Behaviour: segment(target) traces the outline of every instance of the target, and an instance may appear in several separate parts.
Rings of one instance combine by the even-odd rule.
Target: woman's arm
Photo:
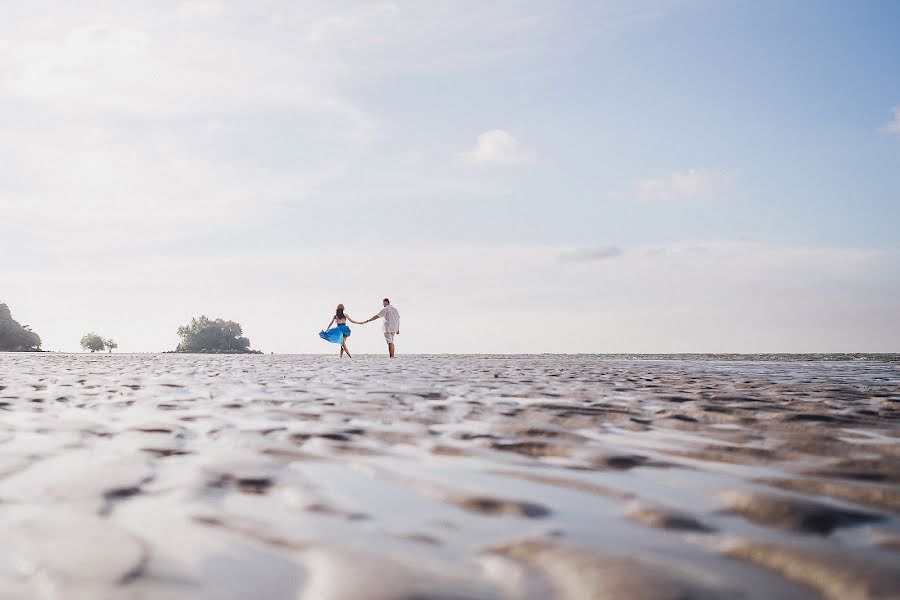
[[[345,313],[345,315],[346,319],[352,323],[357,324],[363,324],[359,322],[354,320],[349,314]]]
[[[335,321],[335,317],[332,317],[332,318],[328,325],[325,329],[326,331],[331,328],[331,326]]]

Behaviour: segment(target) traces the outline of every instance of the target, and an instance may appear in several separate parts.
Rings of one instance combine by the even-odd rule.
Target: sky
[[[376,313],[387,295],[402,314],[399,353],[682,352],[899,352],[900,339],[900,3],[891,0],[850,2],[831,0],[504,0],[362,1],[234,0],[39,0],[5,5],[0,29],[0,302],[41,335],[46,350],[78,351],[80,336],[90,331],[118,340],[120,353],[174,350],[179,326],[200,315],[239,321],[254,348],[278,354],[337,351],[317,337],[340,301],[358,321]],[[378,322],[355,328],[348,345],[357,352],[385,352]]]

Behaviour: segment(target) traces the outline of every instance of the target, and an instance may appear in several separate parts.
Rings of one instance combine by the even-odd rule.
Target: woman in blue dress
[[[351,331],[349,327],[346,323],[348,320],[355,324],[360,324],[344,313],[344,304],[338,304],[336,308],[336,313],[324,331],[320,331],[319,336],[324,340],[341,345],[340,356],[341,358],[346,351],[347,357],[352,357],[346,345],[346,338],[351,335]],[[333,324],[335,325],[332,329]]]

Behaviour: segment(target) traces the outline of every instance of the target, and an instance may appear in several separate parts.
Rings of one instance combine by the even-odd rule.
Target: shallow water
[[[259,356],[0,354],[0,570],[0,598],[547,598],[883,598],[900,596],[900,363],[895,355],[813,355],[553,356],[363,356],[341,360],[333,356]]]

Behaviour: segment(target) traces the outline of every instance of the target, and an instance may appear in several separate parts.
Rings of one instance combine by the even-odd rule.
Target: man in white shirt
[[[384,318],[383,330],[385,339],[388,345],[389,356],[394,359],[395,353],[394,337],[400,333],[399,325],[400,321],[399,313],[396,308],[391,305],[388,298],[383,298],[383,309],[376,315],[362,322],[364,324],[375,320],[379,318]]]

